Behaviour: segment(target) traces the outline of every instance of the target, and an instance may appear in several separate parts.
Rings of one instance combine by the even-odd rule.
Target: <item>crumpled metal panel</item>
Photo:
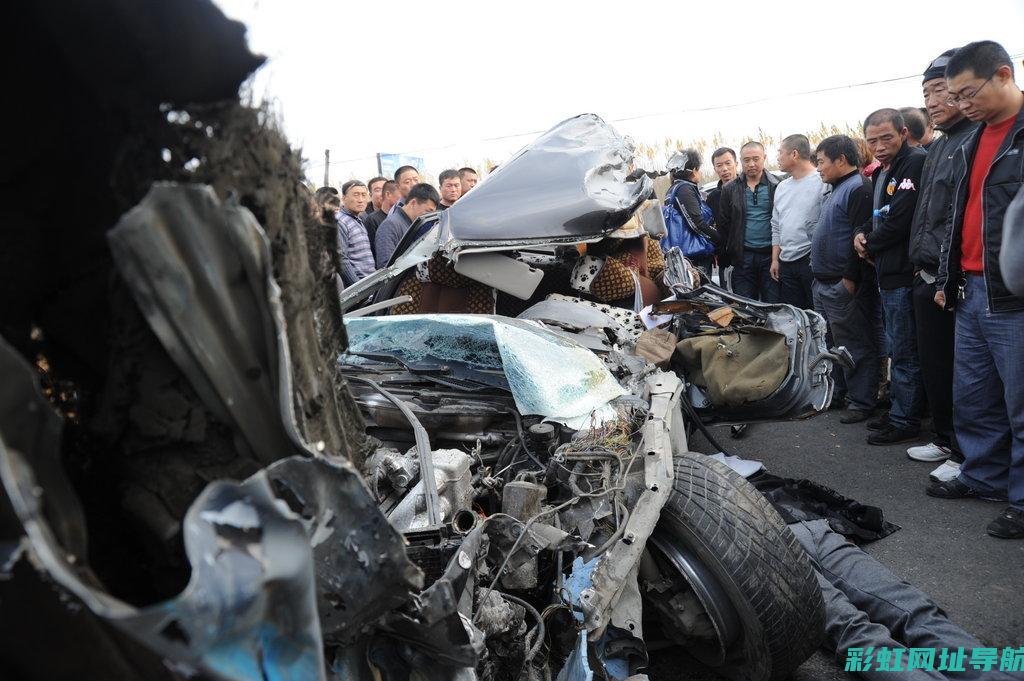
[[[464,244],[506,240],[511,237],[527,240],[572,237],[594,237],[612,231],[627,221],[633,212],[652,193],[653,185],[645,175],[634,181],[627,179],[633,157],[633,145],[595,114],[584,114],[559,123],[517,153],[441,216],[442,227],[450,232],[452,238]]]
[[[180,597],[140,610],[107,594],[92,578],[83,561],[84,553],[72,553],[50,523],[47,512],[69,513],[68,520],[81,523],[81,515],[63,499],[67,482],[57,460],[60,438],[46,437],[24,452],[12,447],[22,426],[41,414],[44,421],[59,420],[42,397],[29,367],[8,344],[0,342],[0,367],[4,376],[14,379],[5,384],[0,432],[0,482],[25,533],[30,562],[90,611],[185,670],[212,672],[217,678],[244,680],[259,678],[287,681],[324,678],[320,629],[316,611],[311,549],[303,527],[297,517],[274,500],[267,484],[211,483],[195,502],[184,520],[185,549],[193,570],[190,582]]]
[[[276,463],[252,477],[245,485],[265,480],[278,498],[286,503],[303,521],[311,544],[317,587],[317,599],[324,639],[327,643],[349,644],[361,631],[361,627],[411,599],[411,590],[423,588],[423,573],[407,559],[402,536],[385,518],[371,498],[365,494],[363,480],[356,472],[336,461],[319,458],[292,457]]]
[[[223,205],[209,186],[157,183],[137,206],[124,215],[108,236],[115,263],[152,330],[207,406],[222,421],[232,425],[265,465],[291,454],[300,439],[294,428],[291,379],[279,289],[271,276],[269,246],[261,228],[249,211],[229,201]]]
[[[559,123],[525,147],[440,216],[441,224],[454,240],[464,244],[500,241],[512,238],[529,240],[572,237],[586,238],[598,236],[612,231],[627,221],[633,212],[653,191],[652,181],[646,175],[634,181],[627,180],[634,151],[631,143],[595,114],[583,114]]]
[[[41,396],[33,369],[8,345],[0,340],[0,374],[9,378],[0,394],[0,480],[26,536],[18,550],[67,593],[93,613],[186,672],[201,671],[232,680],[300,681],[324,678],[322,625],[327,641],[342,641],[408,598],[410,589],[422,586],[422,574],[406,559],[401,535],[389,525],[365,491],[361,478],[346,462],[296,456],[279,462],[241,483],[221,481],[211,483],[189,509],[183,524],[185,548],[193,572],[188,586],[177,598],[140,610],[109,595],[93,580],[81,557],[85,555],[81,513],[58,462],[60,419]]]
[[[187,675],[200,672],[223,679],[288,681],[325,678],[322,626],[328,642],[345,642],[422,587],[422,574],[406,557],[403,537],[386,522],[357,470],[345,459],[320,457],[298,434],[293,411],[290,364],[282,310],[270,266],[269,247],[261,228],[247,210],[233,204],[222,205],[209,187],[156,185],[138,207],[129,212],[110,235],[115,259],[151,327],[208,407],[239,432],[238,446],[248,446],[270,466],[242,483],[212,482],[191,506],[183,522],[186,553],[192,568],[191,582],[178,597],[141,609],[108,595],[87,567],[82,514],[59,462],[61,422],[42,396],[33,369],[9,346],[0,340],[0,374],[10,378],[0,391],[0,479],[26,538],[24,545],[33,565],[96,616],[165,659],[176,670]]]

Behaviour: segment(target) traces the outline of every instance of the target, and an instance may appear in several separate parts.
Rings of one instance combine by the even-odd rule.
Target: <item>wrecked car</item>
[[[444,213],[425,216],[413,225],[388,266],[341,295],[350,346],[341,363],[371,433],[384,444],[365,471],[392,524],[419,542],[421,528],[451,523],[450,536],[485,523],[492,543],[500,536],[491,518],[515,517],[521,530],[479,568],[478,598],[509,597],[508,610],[527,601],[578,629],[578,647],[549,648],[541,668],[562,678],[588,678],[590,660],[611,678],[625,678],[646,665],[644,622],[707,664],[735,678],[782,678],[794,667],[770,653],[773,636],[790,636],[780,649],[803,657],[813,648],[820,609],[815,588],[801,567],[783,589],[800,597],[763,620],[750,607],[768,596],[742,590],[788,580],[801,563],[799,551],[775,553],[789,535],[768,509],[743,496],[744,486],[687,449],[688,431],[707,422],[802,417],[824,409],[832,397],[831,364],[846,361],[845,352],[826,348],[823,321],[814,312],[745,300],[710,284],[676,252],[669,253],[666,276],[674,295],[640,314],[572,296],[564,285],[579,244],[622,233],[623,222],[638,218],[657,234],[659,212],[646,210],[652,189],[644,177],[629,183],[629,144],[595,116],[581,116],[554,127]],[[455,272],[493,291],[494,315],[454,314],[425,309],[441,296],[419,295],[421,310],[388,316],[388,309],[408,308],[410,281],[439,258],[451,263]],[[515,660],[504,643],[486,653],[490,670]],[[429,464],[442,494],[409,485]],[[721,560],[736,551],[759,555],[758,565],[732,566]],[[647,352],[650,329],[660,324],[661,356]],[[524,639],[522,665],[536,665],[538,652]],[[491,601],[478,601],[471,622],[490,612]],[[434,534],[433,551],[456,546]],[[540,630],[523,612],[520,626]],[[518,541],[535,547],[524,556]],[[724,477],[706,488],[708,475]],[[536,212],[537,204],[558,208]]]
[[[737,299],[699,279],[678,255],[670,256],[666,276],[675,298],[650,309],[674,338],[669,356],[644,353],[637,319],[558,292],[573,247],[602,240],[634,218],[651,195],[647,181],[627,182],[630,146],[596,116],[571,119],[529,146],[447,212],[419,223],[387,268],[343,293],[344,327],[337,300],[313,305],[334,288],[321,234],[302,217],[297,160],[259,117],[234,106],[181,112],[164,101],[219,101],[258,62],[239,44],[239,28],[199,2],[203,23],[220,27],[232,41],[210,40],[234,71],[218,80],[147,81],[137,92],[115,80],[135,73],[67,66],[64,52],[97,35],[88,15],[46,23],[24,10],[17,18],[25,36],[53,44],[54,81],[119,112],[93,133],[112,150],[91,167],[102,204],[81,202],[79,236],[99,257],[81,277],[31,297],[20,278],[4,295],[27,303],[6,319],[0,347],[0,600],[5,672],[16,679],[622,679],[642,673],[652,648],[671,643],[732,679],[785,679],[822,640],[823,604],[809,560],[766,499],[732,471],[688,448],[689,430],[709,420],[804,417],[827,405],[833,387],[822,325],[814,314]],[[495,314],[389,314],[414,268],[438,256],[492,292]],[[205,69],[203,40],[168,41],[192,49],[180,72]],[[5,250],[33,263],[32,239],[4,242]],[[18,236],[40,229],[34,215],[7,217]],[[196,23],[184,5],[163,8],[183,31]],[[113,52],[146,31],[125,30],[103,63],[128,63]],[[140,146],[151,165],[119,172]],[[518,199],[519,213],[494,209],[501,198]],[[736,373],[753,376],[754,392],[730,380]],[[144,4],[115,17],[129,28]],[[156,43],[141,55],[170,53],[171,46]],[[84,307],[67,290],[94,292]],[[78,139],[76,124],[56,131]]]

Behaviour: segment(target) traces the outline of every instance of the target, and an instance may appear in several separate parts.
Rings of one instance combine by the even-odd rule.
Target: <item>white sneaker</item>
[[[958,477],[960,470],[961,464],[950,460],[946,460],[929,474],[929,478],[935,482],[946,482]]]
[[[940,446],[934,443],[930,443],[926,445],[911,447],[907,450],[908,457],[914,460],[926,462],[931,462],[942,461],[946,459],[950,456],[951,452],[949,448]]]

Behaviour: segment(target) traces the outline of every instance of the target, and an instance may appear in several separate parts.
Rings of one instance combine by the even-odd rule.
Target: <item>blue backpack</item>
[[[714,254],[714,245],[710,240],[700,234],[693,228],[690,217],[685,212],[680,210],[676,195],[683,183],[679,182],[673,185],[662,208],[667,231],[667,235],[660,242],[663,250],[667,251],[673,247],[678,247],[684,256],[692,258],[708,256]],[[701,212],[705,222],[712,222],[713,216],[710,207],[700,198]]]

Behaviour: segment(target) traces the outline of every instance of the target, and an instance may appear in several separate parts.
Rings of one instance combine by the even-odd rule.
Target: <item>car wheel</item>
[[[687,650],[693,657],[732,680],[763,681],[787,678],[821,643],[824,636],[825,608],[817,579],[808,557],[776,511],[751,484],[724,465],[698,453],[688,452],[676,456],[674,489],[662,511],[661,519],[647,546],[641,566],[641,590],[669,639]]]

